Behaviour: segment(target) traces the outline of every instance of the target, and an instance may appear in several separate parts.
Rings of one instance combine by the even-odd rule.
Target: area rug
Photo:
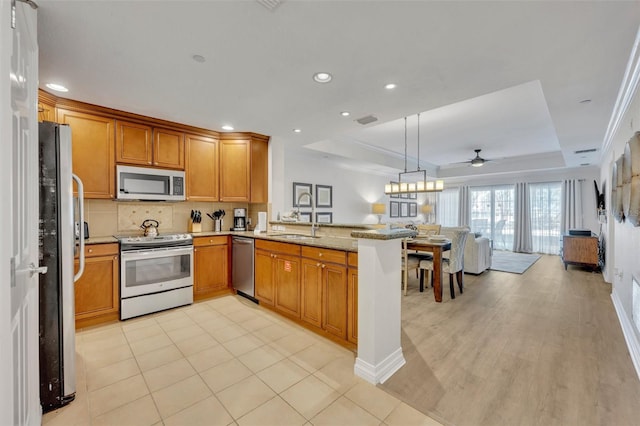
[[[490,269],[493,270],[513,273],[522,274],[538,260],[541,256],[536,254],[516,253],[508,251],[500,251],[494,250],[492,258],[492,265]]]

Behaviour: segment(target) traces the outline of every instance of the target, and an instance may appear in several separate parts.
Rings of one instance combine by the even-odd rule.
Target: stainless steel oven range
[[[117,237],[120,242],[120,319],[122,320],[175,307],[193,303],[193,241],[190,234],[175,234],[150,237]]]

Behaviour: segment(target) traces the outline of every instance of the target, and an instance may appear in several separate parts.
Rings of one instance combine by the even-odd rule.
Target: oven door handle
[[[147,259],[163,257],[167,257],[186,254],[193,254],[193,247],[192,247],[171,248],[167,248],[147,250],[128,251],[121,252],[121,258],[124,262],[124,260],[132,260]]]

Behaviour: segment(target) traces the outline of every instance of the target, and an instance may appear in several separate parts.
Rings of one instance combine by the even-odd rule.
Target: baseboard
[[[640,379],[640,343],[634,330],[633,324],[629,320],[617,294],[614,290],[611,295],[612,301],[622,328],[622,331],[629,350],[632,361],[639,379]]]
[[[379,363],[377,365],[373,365],[364,361],[360,358],[357,358],[354,366],[354,374],[373,384],[383,383],[406,363],[402,352],[402,348],[400,347]]]

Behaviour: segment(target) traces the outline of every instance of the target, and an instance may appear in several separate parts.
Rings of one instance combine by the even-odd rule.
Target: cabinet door
[[[220,201],[229,202],[250,202],[250,140],[220,140]]]
[[[70,125],[72,136],[72,171],[83,180],[85,198],[103,198],[112,199],[115,195],[115,147],[114,128],[115,124],[113,119],[103,117],[85,113],[58,109],[57,116],[60,123]]]
[[[116,163],[134,164],[148,166],[152,166],[152,127],[141,124],[133,123],[118,120],[116,123]]]
[[[119,308],[119,281],[118,266],[119,264],[117,255],[91,257],[85,258],[85,268],[82,276],[75,284],[75,316],[76,320],[89,318],[105,314],[118,312]],[[76,259],[75,264],[75,269],[78,270],[78,262]]]
[[[38,121],[41,122],[43,121],[56,122],[55,106],[42,102],[38,102]]]
[[[250,202],[255,203],[268,203],[268,142],[266,141],[253,139],[251,142],[251,180],[250,189],[251,193],[250,198]]]
[[[259,250],[255,250],[255,268],[254,272],[255,292],[256,298],[263,304],[274,306],[275,296],[273,276],[273,256],[270,252]]]
[[[194,295],[205,295],[217,291],[226,289],[228,286],[228,245],[214,245],[210,246],[205,246],[194,248]]]
[[[353,268],[349,268],[348,271],[347,315],[347,341],[357,344],[358,322],[358,270]]]
[[[184,170],[184,160],[185,152],[184,133],[167,129],[156,129],[154,131],[153,166]]]
[[[302,271],[301,276],[301,319],[310,323],[318,327],[322,327],[322,310],[323,272],[322,263],[315,260],[303,258],[301,262]]]
[[[324,285],[324,304],[323,327],[326,331],[344,339],[347,339],[347,268],[344,266],[329,263],[322,264]]]
[[[186,160],[187,200],[194,201],[219,201],[218,191],[219,185],[218,174],[219,170],[218,165],[218,141],[212,138],[192,135],[186,135]]]
[[[300,319],[300,258],[278,253],[274,255],[274,276],[275,298],[275,307],[282,312]]]

